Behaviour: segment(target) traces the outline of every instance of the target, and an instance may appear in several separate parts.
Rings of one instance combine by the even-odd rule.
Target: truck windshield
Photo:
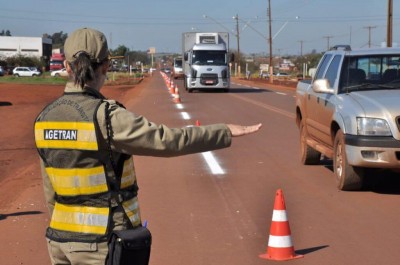
[[[195,50],[197,51],[193,51],[192,60],[193,65],[226,65],[226,52],[224,51],[215,51]]]
[[[361,90],[395,89],[400,89],[400,55],[396,54],[397,55],[380,55],[358,56],[349,56],[344,59],[340,80],[340,87],[342,93]]]
[[[175,60],[174,65],[174,67],[178,67],[182,68],[182,60]]]

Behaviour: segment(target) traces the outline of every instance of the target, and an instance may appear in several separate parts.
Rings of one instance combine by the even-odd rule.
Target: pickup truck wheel
[[[362,168],[352,166],[348,164],[346,155],[344,137],[343,133],[340,129],[336,134],[334,144],[334,154],[333,161],[334,173],[336,177],[337,184],[338,190],[348,190],[346,191],[355,190],[361,190],[364,178],[364,169]]]
[[[302,122],[300,122],[300,136],[301,156],[301,160],[302,164],[307,165],[316,165],[320,163],[321,153],[314,149],[309,146],[306,141],[307,139],[307,132]]]

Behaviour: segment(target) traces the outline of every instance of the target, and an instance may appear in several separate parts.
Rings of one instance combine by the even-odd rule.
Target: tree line
[[[134,65],[138,62],[148,65],[150,64],[150,59],[146,51],[132,51],[124,45],[119,45],[115,50],[110,49],[110,53],[114,56],[124,56],[125,59],[121,60],[118,64],[121,66],[122,64],[127,65]],[[0,65],[4,66],[9,65],[34,65],[40,67],[46,66],[46,62],[41,61],[36,58],[27,58],[20,55],[16,55],[16,56],[2,60],[0,60]],[[314,52],[303,56],[287,56],[295,64],[297,69],[302,69],[303,64],[307,64],[311,67],[316,67],[317,64],[322,54]],[[45,33],[41,36],[44,38],[48,38],[52,40],[52,49],[62,49],[67,38],[68,34],[61,31],[50,34]],[[258,65],[251,63],[249,66],[249,70],[254,73],[258,71]],[[12,36],[11,31],[3,29],[0,33],[0,36]],[[242,65],[245,65],[244,56],[240,56]],[[168,59],[164,57],[164,61],[168,61]]]
[[[116,49],[112,50],[110,48],[110,53],[114,56],[124,56],[125,60],[120,64],[132,65],[138,62],[145,64],[149,64],[150,60],[146,51],[132,51],[124,45],[119,45]],[[12,65],[27,65],[41,67],[46,66],[46,62],[44,62],[36,58],[30,58],[25,56],[17,55],[16,56],[5,58],[2,61],[0,58],[0,65],[4,67]],[[52,40],[52,49],[63,49],[66,40],[68,36],[68,34],[61,31],[50,34],[45,32],[42,36],[44,38],[48,38]],[[3,29],[0,33],[0,36],[12,36],[11,31]]]

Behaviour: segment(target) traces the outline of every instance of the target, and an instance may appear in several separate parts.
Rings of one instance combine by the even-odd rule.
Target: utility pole
[[[387,25],[387,47],[392,47],[392,29],[393,11],[393,0],[388,0],[388,8]]]
[[[331,49],[330,48],[330,39],[334,37],[332,36],[325,36],[323,37],[327,39],[327,50]]]
[[[267,13],[269,20],[269,82],[272,83],[273,83],[273,62],[272,57],[273,59],[272,48],[272,26],[271,9],[271,5],[270,1],[272,0],[268,0],[268,9]]]
[[[237,49],[238,51],[237,56],[238,72],[238,76],[240,77],[241,70],[240,65],[241,58],[240,53],[240,43],[239,26],[239,18],[237,13],[236,16],[232,17],[236,20],[236,29],[237,45]]]
[[[366,27],[363,27],[367,29],[368,29],[369,33],[368,43],[368,47],[371,48],[371,30],[374,28],[376,28],[376,26],[370,26]]]
[[[301,43],[300,44],[300,56],[303,56],[303,42],[305,41],[301,40],[297,42]]]

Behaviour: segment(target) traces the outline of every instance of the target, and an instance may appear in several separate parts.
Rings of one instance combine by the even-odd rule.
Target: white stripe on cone
[[[283,222],[288,221],[287,213],[286,210],[273,210],[273,212],[272,221],[277,222]]]
[[[291,238],[291,236],[276,236],[270,235],[269,237],[268,246],[270,247],[281,248],[285,248],[292,247],[293,245]]]

